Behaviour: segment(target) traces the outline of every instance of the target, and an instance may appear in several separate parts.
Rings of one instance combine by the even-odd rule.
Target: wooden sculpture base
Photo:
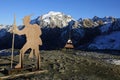
[[[26,77],[37,74],[49,72],[46,70],[39,69],[39,70],[34,67],[25,67],[27,68],[17,69],[7,69],[5,68],[0,70],[0,73],[4,75],[2,76],[0,76],[0,80],[12,79],[22,77]]]

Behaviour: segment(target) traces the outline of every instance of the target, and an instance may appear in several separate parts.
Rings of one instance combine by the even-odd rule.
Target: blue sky
[[[16,19],[17,25],[23,24],[22,23],[22,18],[26,15],[34,14],[33,15],[31,18],[32,19],[36,18],[38,16],[48,13],[50,11],[57,11],[65,13],[63,14],[68,14],[72,16],[72,17],[76,19],[83,18],[91,18],[95,16],[102,17],[107,16],[111,16],[120,18],[120,0],[0,0],[0,24],[13,24],[13,18],[15,13],[16,15]]]

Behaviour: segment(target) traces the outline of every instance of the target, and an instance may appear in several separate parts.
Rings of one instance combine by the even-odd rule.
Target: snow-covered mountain
[[[110,16],[108,17],[100,18],[96,16],[95,15],[92,19],[88,18],[84,19],[80,18],[78,21],[79,25],[81,25],[83,27],[88,28],[93,27],[91,28],[103,25],[110,23],[113,23],[115,20],[115,18]]]
[[[115,50],[120,50],[120,31],[116,31],[114,32],[109,33],[111,34],[97,36],[88,47],[90,49],[95,49],[93,50],[97,49],[101,49],[105,50],[103,49],[112,50],[110,49]]]
[[[75,20],[69,15],[65,15],[64,13],[51,11],[49,13],[42,15],[35,19],[30,22],[34,24],[35,23],[36,23],[43,27],[51,27],[52,28],[57,27],[61,28],[66,27],[71,20]]]
[[[31,24],[38,24],[41,28],[43,33],[41,37],[43,41],[43,47],[42,45],[41,49],[58,49],[63,48],[69,38],[71,38],[75,49],[92,49],[90,50],[97,49],[107,49],[116,50],[120,50],[119,45],[120,47],[120,41],[119,43],[120,37],[119,38],[120,32],[120,20],[119,18],[109,17],[100,18],[96,16],[91,19],[83,19],[81,18],[78,20],[73,19],[70,15],[67,15],[61,12],[56,12],[52,11],[48,13],[37,17],[36,19],[32,20],[31,19]],[[11,48],[12,40],[12,34],[10,33],[11,27],[11,25],[0,25],[0,49]],[[16,35],[15,38],[15,48],[21,48],[24,44],[26,40],[25,36],[20,36]],[[21,29],[24,27],[22,26],[18,26],[19,29]]]
[[[109,23],[104,25],[100,27],[99,28],[99,29],[101,33],[101,34],[94,38],[94,40],[89,44],[88,48],[91,49],[106,49],[110,50],[108,49],[113,50],[120,50],[120,19],[116,19],[113,23]]]

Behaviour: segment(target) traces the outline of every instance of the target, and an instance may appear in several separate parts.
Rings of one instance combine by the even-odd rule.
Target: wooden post
[[[13,31],[12,45],[12,49],[11,60],[11,70],[13,67],[13,57],[14,53],[13,55],[14,51],[14,39],[15,35]],[[13,29],[14,31],[14,27],[16,26],[16,16],[14,14],[14,20]]]

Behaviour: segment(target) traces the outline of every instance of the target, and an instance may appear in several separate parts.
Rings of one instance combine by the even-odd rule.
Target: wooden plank
[[[20,77],[24,76],[22,77],[26,76],[25,77],[32,75],[40,74],[41,73],[45,73],[49,71],[47,70],[40,70],[42,71],[37,71],[24,73],[11,75],[0,77],[0,80],[12,79]]]

